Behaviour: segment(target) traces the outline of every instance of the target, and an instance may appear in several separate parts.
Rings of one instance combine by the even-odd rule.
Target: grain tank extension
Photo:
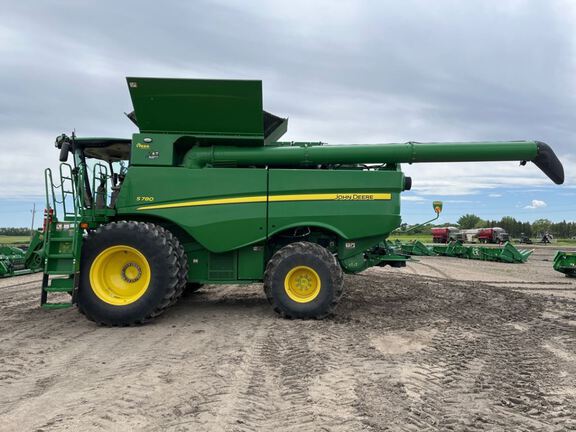
[[[400,194],[411,187],[412,180],[401,172],[400,163],[490,161],[532,161],[558,185],[564,181],[563,167],[549,146],[537,141],[454,143],[345,144],[328,146],[320,142],[280,142],[289,121],[262,110],[261,81],[204,80],[127,78],[134,109],[128,116],[140,130],[130,138],[84,138],[62,135],[56,141],[62,163],[58,175],[46,170],[47,204],[44,241],[44,274],[41,304],[51,309],[76,304],[89,319],[108,325],[138,324],[158,315],[178,300],[184,290],[196,290],[204,284],[242,284],[263,282],[265,294],[276,312],[288,318],[323,318],[333,311],[343,293],[343,273],[354,274],[372,266],[405,266],[406,256],[397,254],[386,242],[388,235],[401,224]],[[47,295],[60,292],[71,293],[69,301],[50,303]]]

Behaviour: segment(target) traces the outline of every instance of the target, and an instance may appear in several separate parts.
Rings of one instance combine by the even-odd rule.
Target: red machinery
[[[497,227],[491,228],[485,228],[479,229],[477,234],[477,238],[480,243],[503,243],[509,240],[509,235],[503,228]]]
[[[458,228],[454,227],[443,227],[441,228],[433,228],[431,229],[433,237],[433,243],[447,243],[454,240],[457,240]]]

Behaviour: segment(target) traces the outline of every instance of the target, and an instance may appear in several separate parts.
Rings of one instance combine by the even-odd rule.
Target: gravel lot
[[[261,286],[209,286],[185,298],[162,317],[145,326],[129,328],[104,328],[87,321],[74,309],[47,311],[39,310],[39,274],[0,280],[0,430],[18,431],[36,430],[232,431],[519,430],[576,430],[576,281],[551,270],[554,248],[539,247],[527,264],[515,265],[436,257],[423,258],[404,269],[372,269],[346,280],[346,290],[335,317],[322,321],[288,321],[277,318],[266,302]]]

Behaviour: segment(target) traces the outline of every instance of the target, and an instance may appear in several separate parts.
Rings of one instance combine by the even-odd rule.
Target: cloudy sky
[[[422,164],[405,167],[414,180],[413,190],[404,194],[404,215],[407,222],[421,221],[432,213],[431,200],[445,200],[444,221],[453,221],[468,211],[493,220],[509,214],[526,221],[541,218],[576,220],[576,125],[573,118],[576,111],[576,2],[569,0],[382,0],[366,1],[330,0],[254,1],[244,0],[132,1],[0,0],[0,149],[0,226],[27,226],[33,201],[43,209],[43,168],[57,165],[57,152],[53,146],[54,136],[75,129],[79,136],[129,136],[137,130],[122,114],[132,109],[124,76],[263,79],[266,110],[291,119],[287,140],[320,140],[330,143],[380,143],[387,142],[536,139],[550,143],[564,164],[568,181],[562,186],[555,186],[534,166],[519,167],[515,162],[491,164]]]

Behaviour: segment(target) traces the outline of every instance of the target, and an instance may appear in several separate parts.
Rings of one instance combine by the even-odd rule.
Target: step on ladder
[[[72,172],[71,166],[67,164],[60,164],[60,182],[55,186],[50,168],[45,171],[47,205],[44,222],[44,268],[41,292],[41,307],[47,309],[58,309],[70,307],[76,302],[76,297],[79,281],[80,252],[82,247],[83,231],[79,226],[80,216],[78,212],[79,204],[77,190]],[[48,302],[49,293],[69,293],[68,301]],[[58,220],[57,209],[61,210],[62,220]],[[59,191],[59,199],[55,197]]]

